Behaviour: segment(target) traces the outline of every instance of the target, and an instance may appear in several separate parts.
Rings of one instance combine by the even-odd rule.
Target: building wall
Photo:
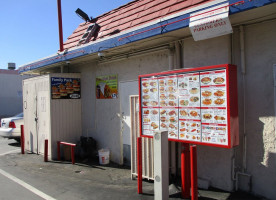
[[[198,145],[198,177],[209,182],[212,185],[210,186],[229,191],[233,190],[233,182],[231,179],[231,171],[232,167],[231,162],[233,151],[232,149],[227,149],[219,148],[215,147],[203,146]],[[230,63],[229,58],[229,50],[231,53],[231,48],[229,48],[230,40],[230,35],[225,35],[227,36],[223,36],[211,39],[196,42],[191,38],[184,40],[183,53],[183,58],[184,68],[192,68],[196,67],[213,65]]]
[[[82,116],[81,117],[82,107],[81,101],[82,97],[82,90],[81,93],[81,99],[50,99],[50,105],[51,135],[50,142],[53,149],[49,149],[50,154],[49,156],[53,159],[57,159],[57,141],[60,141],[72,143],[76,143],[80,141],[80,136],[82,136],[82,120],[81,122]],[[51,74],[50,77],[75,78],[81,78],[80,73],[60,73],[58,74]],[[83,84],[81,79],[81,85]],[[51,79],[49,84],[51,84]]]
[[[138,75],[168,70],[168,56],[167,52],[161,52],[159,53],[151,54],[144,56],[133,58],[105,64],[99,64],[93,63],[81,66],[75,71],[81,71],[82,81],[82,119],[83,135],[89,135],[96,139],[100,148],[111,148],[111,160],[120,164],[121,156],[121,124],[119,115],[120,113],[120,93],[118,99],[96,99],[95,92],[95,80],[97,76],[118,74],[118,81],[136,80],[138,79]]]
[[[22,83],[23,77],[17,74],[4,74],[0,73],[0,91],[1,89],[0,96],[0,118],[13,116],[14,115],[19,113],[23,111],[22,108]]]
[[[276,154],[275,111],[274,85],[273,74],[273,64],[276,64],[276,40],[275,36],[276,30],[276,21],[260,23],[252,25],[244,26],[246,68],[245,81],[244,83],[241,66],[239,26],[234,28],[233,40],[232,42],[229,36],[224,36],[212,39],[196,42],[191,39],[184,40],[183,57],[184,67],[192,67],[212,65],[231,62],[232,56],[232,64],[236,64],[238,68],[239,112],[240,134],[240,145],[233,149],[220,149],[212,147],[198,146],[198,173],[199,177],[209,180],[212,186],[227,190],[234,189],[234,175],[231,179],[232,173],[232,165],[235,161],[235,167],[234,171],[243,171],[251,176],[252,185],[247,185],[249,182],[246,177],[240,176],[239,188],[252,192],[257,195],[264,196],[274,200],[276,193],[274,187],[276,184]],[[245,132],[247,139],[245,163],[243,163],[244,137]],[[233,54],[229,57],[230,50],[229,45],[233,42]]]
[[[245,54],[246,58],[245,93],[245,132],[247,136],[247,172],[252,175],[252,189],[254,193],[265,196],[271,199],[275,199],[276,193],[275,187],[276,185],[276,146],[275,123],[275,104],[274,91],[273,68],[273,64],[276,64],[276,39],[275,35],[276,31],[276,20],[272,21],[248,26],[245,27]]]
[[[183,62],[185,68],[204,66],[228,63],[236,64],[238,68],[239,112],[240,128],[240,145],[232,149],[223,149],[214,147],[202,146],[198,146],[198,176],[210,182],[210,186],[230,191],[234,189],[235,175],[233,172],[242,171],[252,176],[252,188],[248,188],[255,194],[267,197],[272,199],[276,196],[274,188],[276,181],[275,123],[273,75],[273,64],[276,64],[275,40],[276,24],[275,20],[270,22],[260,23],[253,25],[245,26],[245,48],[246,64],[245,85],[243,82],[243,77],[241,72],[239,27],[235,27],[232,42],[230,35],[223,36],[211,39],[196,42],[191,38],[183,40],[182,49]],[[168,52],[161,52],[152,54],[105,64],[89,63],[80,65],[73,70],[82,72],[82,119],[83,135],[88,135],[94,137],[98,142],[100,147],[106,147],[111,149],[111,160],[120,164],[121,151],[120,130],[120,119],[118,115],[120,111],[120,93],[118,99],[106,100],[97,100],[95,97],[95,77],[103,75],[118,74],[118,81],[136,80],[139,74],[144,74],[168,70]],[[243,143],[244,131],[247,136],[246,159],[245,165],[243,162]],[[241,183],[240,187],[243,188],[249,187],[246,181]]]

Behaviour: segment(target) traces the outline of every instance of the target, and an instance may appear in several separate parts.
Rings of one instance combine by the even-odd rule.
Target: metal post
[[[59,32],[59,37],[60,47],[60,51],[61,53],[64,49],[63,44],[63,32],[62,23],[62,19],[61,4],[61,0],[57,0],[58,16]]]
[[[143,193],[142,190],[142,139],[143,138],[139,137],[137,139],[137,172],[138,178],[137,176],[138,188],[138,194],[142,194]]]
[[[75,164],[75,160],[74,151],[74,146],[71,146],[71,154],[72,164]]]
[[[57,141],[57,156],[58,160],[61,160],[60,155],[60,141]]]
[[[191,167],[191,194],[192,200],[198,200],[198,188],[197,177],[198,179],[197,174],[197,149],[196,145],[192,145],[191,147],[190,145],[190,151]]]
[[[48,162],[48,141],[49,140],[45,139],[44,150],[44,162]]]
[[[181,143],[181,171],[182,189],[182,199],[183,197],[185,199],[190,198],[190,189],[191,185],[190,178],[190,157],[189,144],[185,143]]]
[[[21,130],[21,154],[22,154],[26,153],[24,152],[25,146],[24,148],[25,143],[24,132],[24,125],[22,125],[20,126]]]
[[[168,140],[168,131],[156,131],[154,134],[154,177],[154,199],[157,200],[165,200],[169,199],[169,171]]]

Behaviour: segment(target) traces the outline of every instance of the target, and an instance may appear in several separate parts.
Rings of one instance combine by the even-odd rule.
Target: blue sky
[[[54,54],[58,51],[59,47],[58,22],[57,11],[57,0],[0,0],[0,69],[7,69],[7,62],[15,62],[17,68],[23,65],[47,56]],[[75,10],[79,8],[86,12],[89,16],[96,17],[131,1],[132,0],[61,0],[62,4],[63,32],[64,42],[83,20],[75,14]]]

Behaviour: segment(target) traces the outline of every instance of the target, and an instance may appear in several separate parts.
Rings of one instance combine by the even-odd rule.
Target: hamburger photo
[[[215,84],[220,84],[224,83],[224,78],[220,77],[215,78],[213,81]]]
[[[161,100],[165,100],[166,99],[166,95],[165,94],[161,94],[160,97]]]
[[[161,117],[160,120],[162,122],[166,122],[166,120],[167,122],[166,117]]]
[[[168,86],[173,86],[174,85],[174,81],[171,79],[169,79],[168,82]]]
[[[159,82],[159,86],[165,86],[165,84],[164,80],[160,80]]]
[[[76,91],[80,91],[80,85],[78,81],[77,80],[73,80],[73,84],[72,87],[73,85],[73,90]]]
[[[58,87],[54,86],[52,86],[52,98],[55,99],[60,99],[61,98],[60,93]]]
[[[206,84],[210,83],[211,82],[211,78],[207,77],[205,77],[201,79],[201,83]]]

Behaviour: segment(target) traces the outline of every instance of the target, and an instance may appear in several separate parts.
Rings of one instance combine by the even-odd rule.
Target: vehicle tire
[[[21,140],[20,139],[20,138],[17,138],[15,139],[19,144]]]

